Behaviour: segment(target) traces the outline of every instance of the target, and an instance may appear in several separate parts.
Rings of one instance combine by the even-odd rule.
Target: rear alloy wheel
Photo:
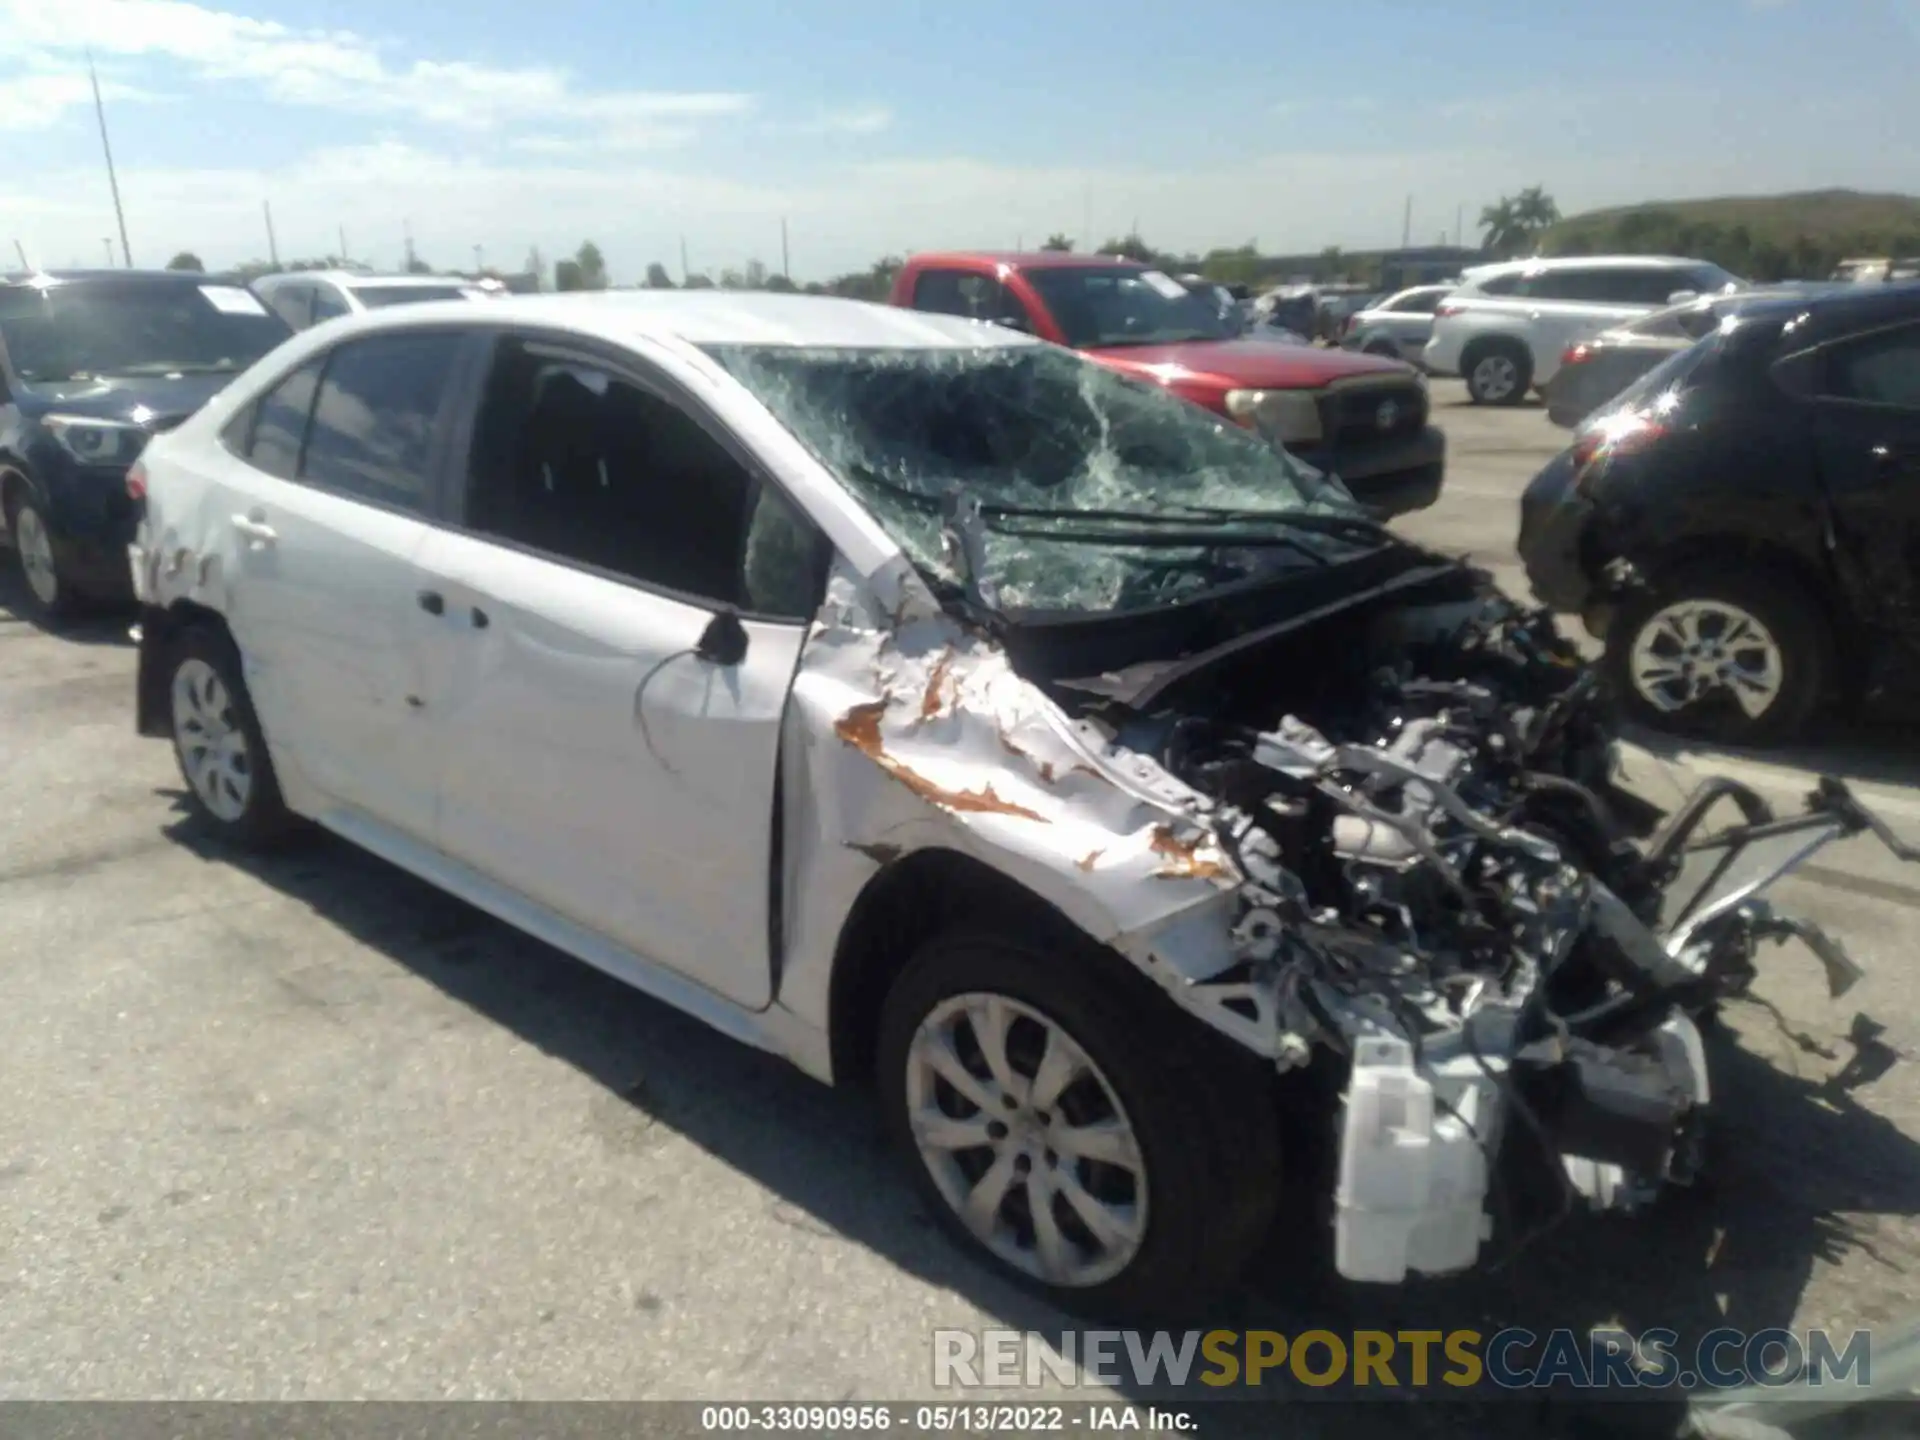
[[[1826,627],[1812,598],[1785,576],[1698,572],[1670,580],[1622,607],[1609,629],[1607,660],[1622,698],[1635,717],[1656,726],[1728,744],[1750,744],[1789,738],[1803,727],[1825,692],[1828,679]]]
[[[1122,959],[1072,941],[1042,945],[1010,935],[959,932],[937,938],[920,948],[891,988],[881,1015],[878,1066],[889,1127],[929,1206],[948,1230],[1004,1272],[1067,1308],[1113,1318],[1161,1319],[1194,1312],[1235,1281],[1271,1219],[1278,1191],[1279,1149],[1269,1067],[1180,1012]]]
[[[13,505],[7,518],[29,604],[36,616],[48,620],[62,618],[71,612],[74,598],[71,587],[60,573],[48,524],[34,499],[24,498]]]
[[[1518,347],[1505,341],[1479,347],[1469,354],[1465,367],[1465,377],[1469,397],[1475,404],[1498,405],[1516,405],[1524,399],[1531,384],[1531,365],[1529,357]]]
[[[291,832],[296,822],[283,803],[262,733],[241,678],[237,654],[225,636],[199,625],[184,632],[174,647],[169,682],[170,719],[176,757],[196,812],[220,833],[248,845],[268,845]]]

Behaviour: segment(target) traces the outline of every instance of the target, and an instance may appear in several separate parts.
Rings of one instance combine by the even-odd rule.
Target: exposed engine
[[[1384,608],[1341,627],[1289,637],[1154,698],[1098,707],[1117,738],[1217,802],[1212,825],[1241,872],[1232,969],[1205,982],[1231,1007],[1271,996],[1283,1069],[1330,1048],[1349,1066],[1341,1128],[1336,1261],[1349,1278],[1388,1281],[1471,1266],[1489,1232],[1486,1204],[1504,1132],[1528,1131],[1527,1153],[1563,1212],[1578,1198],[1600,1207],[1639,1205],[1666,1183],[1690,1179],[1709,1085],[1696,1015],[1749,980],[1758,941],[1798,934],[1814,945],[1838,994],[1858,973],[1826,936],[1767,911],[1757,891],[1828,840],[1869,827],[1900,848],[1835,782],[1825,782],[1804,816],[1776,822],[1752,792],[1718,781],[1643,845],[1661,814],[1614,785],[1611,712],[1596,677],[1542,614],[1484,597],[1471,604]],[[1702,820],[1721,798],[1739,803],[1742,823],[1696,843]],[[1267,695],[1297,701],[1261,714]]]

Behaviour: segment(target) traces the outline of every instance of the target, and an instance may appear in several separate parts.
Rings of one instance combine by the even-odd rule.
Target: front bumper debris
[[[1585,1013],[1551,1016],[1547,1026],[1525,1024],[1525,1005],[1490,1004],[1467,1012],[1457,1032],[1421,1041],[1369,1033],[1355,1043],[1344,1119],[1336,1221],[1336,1266],[1349,1279],[1384,1282],[1469,1268],[1493,1231],[1486,1205],[1503,1132],[1520,1123],[1557,1154],[1566,1198],[1596,1209],[1637,1209],[1667,1184],[1691,1180],[1699,1128],[1711,1097],[1697,1015],[1750,986],[1760,942],[1800,938],[1820,962],[1833,998],[1844,995],[1864,974],[1839,943],[1812,922],[1777,915],[1763,897],[1769,887],[1836,840],[1869,833],[1905,862],[1920,858],[1836,778],[1822,778],[1800,814],[1781,819],[1749,788],[1724,778],[1707,781],[1649,845],[1645,862],[1660,879],[1661,914],[1650,924],[1602,886],[1592,896],[1588,933],[1614,962],[1607,990]],[[1725,802],[1742,812],[1738,823],[1707,833],[1704,822]]]

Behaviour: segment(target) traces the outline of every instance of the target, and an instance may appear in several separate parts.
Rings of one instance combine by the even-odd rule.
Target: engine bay
[[[1347,1278],[1388,1282],[1472,1266],[1491,1231],[1487,1205],[1505,1135],[1526,1132],[1526,1167],[1561,1215],[1575,1206],[1633,1208],[1694,1175],[1710,1089],[1699,1016],[1750,982],[1760,942],[1800,937],[1823,962],[1836,997],[1860,974],[1830,937],[1767,908],[1763,888],[1831,840],[1869,829],[1906,858],[1914,858],[1835,781],[1824,781],[1803,815],[1778,821],[1754,792],[1716,780],[1669,816],[1618,786],[1613,710],[1597,676],[1543,613],[1512,604],[1482,575],[1463,593],[1460,567],[1420,596],[1388,588],[1296,623],[1279,623],[1195,657],[1050,684],[1062,704],[1121,748],[1150,757],[1212,807],[1205,819],[1238,872],[1230,968],[1199,983],[1246,1022],[1271,1025],[1282,1071],[1331,1055],[1344,1070],[1335,1225],[1337,1264]],[[1707,827],[1725,802],[1738,812],[1732,826]]]

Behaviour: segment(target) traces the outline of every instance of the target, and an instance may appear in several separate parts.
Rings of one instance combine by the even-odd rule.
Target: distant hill
[[[1920,251],[1920,196],[1869,193],[1837,189],[1766,196],[1747,196],[1646,203],[1589,212],[1566,219],[1545,234],[1541,249],[1548,254],[1605,253],[1677,253],[1714,260],[1730,269],[1757,279],[1823,278],[1841,258]]]

